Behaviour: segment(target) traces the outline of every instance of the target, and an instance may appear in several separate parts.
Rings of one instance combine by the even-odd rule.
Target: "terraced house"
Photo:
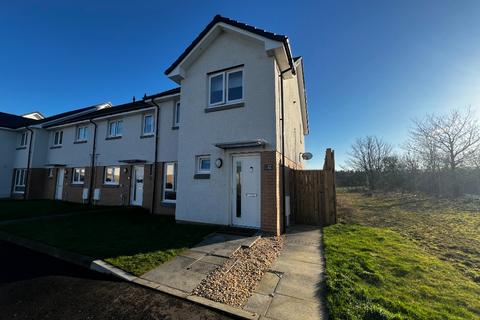
[[[44,118],[39,112],[21,116],[0,113],[0,142],[3,152],[0,162],[0,196],[7,197],[43,198],[108,205],[129,205],[142,206],[154,213],[175,215],[176,220],[248,227],[279,233],[282,227],[282,168],[303,168],[302,155],[304,151],[304,137],[309,132],[302,57],[293,57],[287,36],[275,34],[217,15],[164,73],[180,87],[117,106],[105,103]]]

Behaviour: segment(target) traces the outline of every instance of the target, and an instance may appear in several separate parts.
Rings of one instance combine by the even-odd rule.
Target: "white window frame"
[[[225,104],[225,94],[226,96],[225,89],[225,83],[226,81],[225,76],[225,72],[221,72],[217,73],[211,74],[208,76],[208,106],[215,106],[223,104]],[[215,77],[220,75],[222,75],[222,100],[218,102],[214,103],[211,103],[211,79]]]
[[[63,130],[56,130],[58,131],[54,131],[53,134],[52,145],[55,146],[62,146],[63,144]],[[58,138],[57,140],[57,136],[58,134]]]
[[[175,102],[174,111],[173,119],[173,123],[174,127],[179,127],[180,121],[180,112],[181,108],[180,101],[176,101],[178,102]]]
[[[210,155],[201,155],[196,157],[196,172],[200,174],[210,174],[211,170],[211,159]],[[203,160],[209,160],[210,162],[210,168],[207,170],[202,169],[201,166]]]
[[[72,171],[72,184],[75,185],[82,185],[84,184],[85,176],[85,168],[74,168]],[[76,180],[75,178],[77,171],[78,173],[78,178],[80,179]],[[83,181],[81,181],[80,177],[82,176],[83,174]]]
[[[26,186],[26,169],[24,168],[16,168],[14,174],[14,180],[13,193],[22,194],[26,193],[25,192]],[[25,189],[24,190],[16,191],[17,187],[21,187]]]
[[[88,126],[78,126],[76,129],[76,141],[79,142],[83,142],[88,140],[87,131],[88,133]],[[84,138],[80,138],[79,135],[81,129],[84,129]]]
[[[172,191],[176,192],[177,182],[177,163],[175,162],[168,162],[164,163],[163,183],[162,194],[162,201],[166,203],[176,203],[176,200],[166,199],[165,197],[166,191]],[[167,166],[169,165],[173,165],[174,169],[173,176],[173,181],[172,188],[166,188]]]
[[[150,114],[144,114],[142,118],[142,136],[150,136],[154,135],[155,131],[155,120],[154,115],[149,113]],[[152,131],[148,132],[145,131],[146,127],[145,125],[145,121],[147,117],[151,117],[152,121]]]
[[[107,185],[115,185],[115,186],[119,185],[121,176],[121,171],[119,166],[106,166],[104,170],[104,184]],[[107,173],[109,169],[113,169],[113,174],[112,176],[114,180],[115,178],[115,170],[119,169],[118,170],[118,181],[107,181]]]
[[[244,86],[245,80],[245,72],[243,67],[239,67],[237,68],[231,69],[220,72],[215,73],[208,75],[208,106],[213,107],[226,104],[231,104],[243,101],[245,94],[245,84]],[[230,100],[228,96],[228,78],[229,74],[239,72],[239,70],[242,74],[242,97],[238,99],[234,99]],[[222,74],[223,80],[222,84],[223,88],[222,101],[214,103],[211,103],[211,79],[217,76]]]
[[[243,101],[244,97],[244,72],[243,68],[237,68],[230,70],[226,71],[225,83],[225,87],[226,103],[234,103],[238,102]],[[242,94],[241,98],[237,99],[230,100],[229,98],[228,89],[228,78],[229,74],[238,72],[241,71],[242,75]]]
[[[122,131],[123,131],[123,119],[115,119],[117,120],[112,120],[108,121],[107,126],[107,137],[110,138],[118,137],[122,137],[123,132],[118,132],[119,123],[121,123],[122,127]],[[110,129],[111,124],[115,124],[115,129],[113,134],[111,134]]]
[[[27,133],[26,131],[22,133],[20,138],[19,147],[26,147],[28,142],[28,131]]]

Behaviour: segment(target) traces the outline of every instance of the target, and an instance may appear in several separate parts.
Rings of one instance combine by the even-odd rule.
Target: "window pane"
[[[203,171],[209,171],[210,169],[210,159],[201,159],[200,164],[200,169]]]
[[[73,180],[74,182],[78,182],[79,180],[79,173],[78,169],[75,169],[74,172]]]
[[[115,134],[115,130],[116,124],[115,122],[111,122],[109,125],[109,136],[114,136]]]
[[[117,122],[116,135],[121,135],[122,133],[123,121],[119,121]]]
[[[149,133],[153,132],[153,117],[150,115],[144,117],[144,133]]]
[[[178,124],[180,120],[180,103],[178,103],[176,104],[175,113],[175,124]]]
[[[166,165],[165,185],[165,189],[173,189],[174,187],[174,164],[169,163],[169,164]]]
[[[242,81],[243,73],[242,71],[239,71],[228,74],[228,100],[235,100],[242,99],[243,97],[243,90]]]
[[[58,144],[58,132],[55,132],[54,135],[54,145]]]
[[[109,168],[111,167],[107,168],[106,167],[105,182],[113,182],[113,168]]]
[[[115,167],[113,171],[114,176],[113,179],[114,177],[114,182],[118,183],[120,178],[120,169],[119,167]]]
[[[63,138],[63,131],[60,131],[59,138],[59,144],[62,144]]]
[[[210,78],[210,104],[218,103],[223,101],[223,74],[221,74]]]

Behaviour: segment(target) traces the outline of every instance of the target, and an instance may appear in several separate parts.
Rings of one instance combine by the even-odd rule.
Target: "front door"
[[[257,228],[260,228],[261,216],[261,178],[260,173],[261,167],[260,156],[256,154],[252,155],[233,155],[232,178],[232,224],[237,226]]]
[[[64,179],[65,169],[61,168],[60,168],[58,169],[57,170],[56,184],[55,193],[55,199],[58,200],[62,200],[63,188]]]
[[[142,166],[135,166],[133,167],[132,176],[131,191],[130,204],[133,205],[137,206],[141,206],[143,202],[143,195],[144,173],[144,167]]]

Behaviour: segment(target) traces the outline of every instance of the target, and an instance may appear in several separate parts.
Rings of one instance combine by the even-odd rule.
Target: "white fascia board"
[[[307,111],[306,90],[304,80],[303,67],[302,58],[301,58],[296,62],[297,66],[297,78],[298,90],[300,98],[300,103],[302,118],[304,135],[308,135],[309,133],[308,115]]]
[[[50,121],[42,123],[41,126],[43,127],[47,125],[62,121],[67,120],[71,118],[78,117],[76,116],[87,114],[102,109],[111,107],[111,104],[109,103],[103,103],[101,104],[95,105],[95,106],[87,110],[70,115],[60,118]]]
[[[265,50],[269,55],[273,52],[277,59],[281,59],[283,55],[283,61],[287,61],[285,69],[289,67],[288,58],[284,44],[279,41],[275,41],[259,35],[250,32],[237,27],[232,26],[223,22],[219,22],[212,28],[190,52],[167,76],[174,81],[178,83],[185,77],[184,65],[188,63],[190,60],[194,60],[198,53],[198,49],[205,49],[214,39],[218,35],[222,32],[229,31],[233,32],[255,39],[264,43]],[[281,62],[282,68],[286,64]]]
[[[152,98],[145,100],[145,102],[150,103],[152,103],[152,99],[153,100],[157,102],[164,102],[169,100],[173,100],[175,98],[180,96],[180,93],[176,93],[176,94],[154,98]]]

